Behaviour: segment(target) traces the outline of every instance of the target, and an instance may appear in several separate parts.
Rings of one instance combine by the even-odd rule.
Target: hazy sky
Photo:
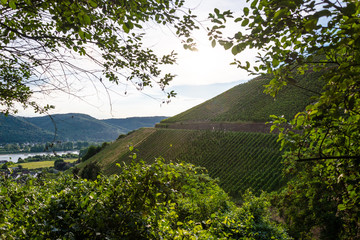
[[[141,92],[135,90],[130,83],[117,85],[106,84],[110,89],[110,101],[107,93],[100,84],[89,84],[84,80],[82,86],[77,86],[82,90],[76,93],[81,97],[79,98],[57,92],[50,95],[37,95],[35,100],[55,105],[56,109],[49,112],[53,114],[75,112],[88,114],[99,119],[110,118],[122,118],[134,116],[173,116],[213,97],[234,86],[250,79],[247,72],[229,64],[234,58],[230,51],[226,51],[220,47],[211,48],[206,32],[202,30],[194,32],[194,37],[197,43],[198,51],[194,52],[184,50],[180,41],[167,27],[161,27],[149,24],[146,28],[146,46],[152,48],[158,53],[168,53],[174,50],[178,53],[178,60],[176,65],[169,67],[163,70],[178,75],[168,88],[178,93],[177,97],[172,99],[170,104],[161,104],[164,96],[157,86],[148,88]],[[187,6],[192,9],[194,14],[198,16],[204,28],[210,23],[206,19],[208,15],[215,8],[222,10],[231,10],[240,15],[244,1],[224,0],[186,0]],[[248,51],[237,58],[253,62],[254,54]],[[31,110],[20,110],[18,115],[34,116]],[[227,31],[231,32],[234,28],[230,27]]]

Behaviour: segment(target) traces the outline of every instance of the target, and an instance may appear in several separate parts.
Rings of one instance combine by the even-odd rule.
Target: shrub
[[[64,161],[64,160],[60,158],[54,161],[54,167],[55,169],[60,171],[64,171],[70,168],[71,166],[71,164]]]
[[[94,180],[98,177],[97,176],[101,174],[101,169],[100,165],[96,162],[92,162],[88,164],[80,171],[79,172],[79,176],[82,178],[90,180]]]
[[[110,144],[106,142],[105,142],[100,146],[93,146],[93,145],[88,148],[86,152],[82,158],[82,160],[83,162],[87,160],[99,152],[107,146]]]
[[[122,167],[122,174],[106,177],[98,177],[96,181],[89,181],[81,179],[75,179],[68,175],[62,175],[57,179],[48,179],[33,181],[20,185],[5,179],[0,180],[0,195],[5,197],[0,199],[0,237],[6,239],[18,238],[23,239],[134,239],[234,239],[238,238],[249,239],[288,239],[285,231],[269,221],[266,199],[254,197],[249,193],[241,207],[237,207],[229,198],[227,194],[205,173],[204,169],[185,163],[174,164],[174,163],[165,164],[162,159],[158,159],[153,165],[147,165],[142,162]]]

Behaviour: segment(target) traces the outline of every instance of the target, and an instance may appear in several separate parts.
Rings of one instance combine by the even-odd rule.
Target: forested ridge
[[[142,117],[118,119],[104,119],[100,120],[85,114],[71,113],[69,114],[55,114],[50,116],[36,117],[17,117],[0,115],[0,144],[13,143],[43,143],[55,141],[60,141],[64,142],[69,141],[91,141],[96,142],[113,141],[120,135],[142,127],[151,127],[166,117]]]

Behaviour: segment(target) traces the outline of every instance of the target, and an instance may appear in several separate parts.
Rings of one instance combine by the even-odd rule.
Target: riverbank
[[[55,155],[54,152],[36,152],[34,153],[23,153],[5,154],[0,154],[0,161],[10,161],[15,163],[18,162],[19,158],[24,159],[28,157],[32,157],[38,155],[42,156],[45,155],[49,155],[53,156]],[[73,154],[79,154],[79,150],[74,150],[70,151],[55,151],[56,155],[61,155],[70,153]]]

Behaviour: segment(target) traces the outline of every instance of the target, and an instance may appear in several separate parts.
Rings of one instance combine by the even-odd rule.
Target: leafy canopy
[[[279,139],[283,147],[288,146],[290,150],[287,156],[289,163],[289,171],[298,172],[298,176],[302,178],[302,190],[297,193],[307,199],[310,210],[315,196],[314,190],[327,189],[326,195],[317,197],[329,200],[338,207],[331,213],[342,219],[343,237],[348,238],[355,238],[359,236],[360,229],[359,222],[358,207],[360,192],[360,158],[360,2],[349,0],[340,1],[330,0],[300,0],[286,1],[248,0],[249,5],[243,9],[243,14],[235,19],[230,11],[222,12],[217,9],[210,16],[214,26],[208,32],[213,45],[217,43],[236,55],[248,48],[258,50],[257,63],[253,67],[249,62],[236,60],[233,64],[254,74],[269,74],[274,77],[266,87],[265,92],[275,97],[281,88],[289,84],[296,85],[295,76],[303,75],[307,72],[318,72],[325,84],[324,88],[318,93],[308,90],[314,94],[313,103],[307,106],[304,112],[299,112],[292,120],[274,116],[274,127],[280,130]],[[232,17],[241,30],[231,37],[223,36],[222,30],[225,26],[225,21]]]
[[[48,0],[43,1],[25,0],[0,0],[0,103],[2,107],[0,111],[4,113],[16,112],[15,102],[21,103],[24,107],[29,104],[37,111],[48,110],[51,106],[42,108],[29,98],[32,94],[39,91],[46,93],[57,90],[65,91],[78,97],[78,93],[70,91],[74,79],[98,79],[101,83],[103,78],[117,84],[124,80],[130,81],[140,90],[147,86],[157,84],[164,91],[165,86],[175,77],[169,73],[162,74],[159,66],[163,64],[174,64],[177,55],[173,52],[163,56],[158,56],[150,49],[142,48],[144,33],[142,25],[149,22],[175,27],[177,36],[188,38],[192,29],[196,28],[193,14],[182,11],[184,0],[168,0],[154,1],[136,0],[124,1],[84,0],[78,1],[66,0],[62,1]],[[168,92],[168,98],[174,96],[175,92]],[[190,42],[184,46],[191,48],[193,46]]]

